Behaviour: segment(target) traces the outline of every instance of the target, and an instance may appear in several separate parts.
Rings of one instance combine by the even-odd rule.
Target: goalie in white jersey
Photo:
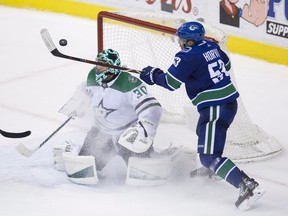
[[[153,140],[161,117],[162,109],[158,101],[151,95],[147,92],[146,85],[139,79],[126,72],[121,72],[120,70],[96,65],[89,73],[87,80],[78,91],[59,111],[69,116],[83,117],[84,113],[85,104],[92,105],[94,111],[95,123],[88,132],[83,144],[77,157],[71,154],[62,154],[64,159],[63,166],[70,180],[76,183],[85,184],[94,184],[98,182],[98,176],[94,174],[100,172],[116,154],[120,155],[128,165],[130,156],[143,157],[148,157],[153,149]],[[97,55],[96,61],[107,63],[112,65],[121,66],[121,64],[118,52],[108,48]],[[59,165],[57,161],[57,149],[54,151],[55,163]],[[75,100],[77,105],[75,107]]]

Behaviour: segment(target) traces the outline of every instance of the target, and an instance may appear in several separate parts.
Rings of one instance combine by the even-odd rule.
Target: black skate
[[[241,211],[245,211],[251,207],[264,193],[265,191],[259,187],[259,184],[253,178],[249,178],[243,171],[244,177],[241,183],[240,184],[240,193],[238,199],[235,204],[237,208],[241,210]]]

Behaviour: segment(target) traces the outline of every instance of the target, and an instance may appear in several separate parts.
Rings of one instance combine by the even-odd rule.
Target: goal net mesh
[[[98,51],[110,48],[117,50],[119,52],[122,64],[127,67],[140,70],[149,65],[167,70],[173,61],[175,55],[180,49],[180,48],[175,36],[176,29],[184,22],[193,20],[173,15],[148,12],[130,11],[118,11],[116,12],[101,12],[98,17]],[[252,122],[240,98],[238,101],[238,112],[234,121],[228,131],[227,139],[224,154],[235,161],[246,162],[263,159],[277,155],[282,149],[281,144],[273,137],[268,134],[258,126]],[[191,130],[195,129],[198,118],[196,109],[187,96],[185,90],[184,85],[179,89],[172,92],[158,86],[148,86],[148,90],[158,99],[164,109],[164,113],[162,117],[162,122],[178,124],[186,124]],[[206,36],[219,42],[220,47],[230,55],[226,46],[227,37],[224,32],[209,25],[203,23],[206,31]],[[237,84],[234,79],[233,67],[230,74],[237,87]],[[196,138],[193,142],[197,142]]]

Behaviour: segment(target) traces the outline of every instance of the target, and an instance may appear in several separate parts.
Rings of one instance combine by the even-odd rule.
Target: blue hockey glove
[[[149,66],[146,67],[142,69],[142,73],[140,74],[140,78],[146,83],[149,85],[151,85],[155,84],[155,80],[156,81],[158,76],[162,73],[164,72],[161,69]]]

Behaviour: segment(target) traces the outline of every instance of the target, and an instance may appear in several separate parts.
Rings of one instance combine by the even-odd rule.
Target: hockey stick
[[[76,61],[78,61],[90,64],[117,69],[121,70],[122,71],[140,74],[142,72],[139,70],[131,69],[129,68],[112,65],[105,63],[101,62],[97,62],[92,60],[85,59],[67,55],[61,53],[56,47],[50,36],[50,35],[47,29],[42,29],[41,31],[41,35],[42,39],[50,52],[55,56],[57,57],[64,58]]]
[[[31,150],[25,146],[25,145],[21,143],[17,146],[15,148],[19,153],[26,157],[30,157],[31,156],[39,149],[49,140],[63,127],[72,119],[75,117],[71,116],[62,124],[49,136],[38,146],[34,149]]]
[[[19,132],[20,133],[8,132],[4,131],[0,129],[0,134],[5,137],[10,138],[23,138],[29,136],[31,133],[31,131]]]

